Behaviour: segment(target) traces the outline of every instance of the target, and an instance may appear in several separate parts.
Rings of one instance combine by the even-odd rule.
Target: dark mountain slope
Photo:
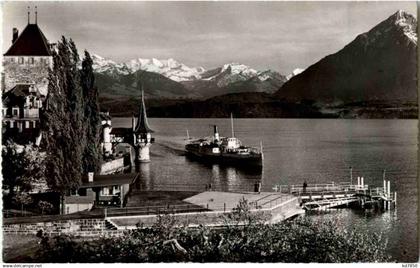
[[[368,32],[360,35],[353,41],[337,53],[327,56],[284,84],[276,94],[277,97],[292,100],[300,100],[304,99],[322,102],[347,102],[376,100],[391,101],[416,101],[417,97],[416,79],[417,63],[417,20],[411,15],[402,11],[398,11],[386,20],[382,22]]]

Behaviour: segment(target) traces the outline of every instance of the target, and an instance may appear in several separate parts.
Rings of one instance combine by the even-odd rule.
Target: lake
[[[218,125],[221,136],[231,136],[230,119],[182,119],[152,118],[148,120],[155,133],[156,143],[151,148],[151,156],[152,162],[141,167],[141,185],[146,189],[181,189],[204,190],[206,184],[211,183],[216,190],[229,190],[252,189],[252,185],[257,181],[262,181],[263,190],[270,191],[275,184],[293,184],[338,182],[350,182],[349,167],[353,167],[353,178],[363,176],[366,185],[382,186],[383,169],[386,169],[386,176],[391,182],[391,190],[398,193],[397,209],[382,213],[377,213],[345,209],[333,210],[309,216],[316,219],[331,218],[347,228],[356,228],[371,232],[382,232],[384,237],[388,239],[388,251],[398,262],[416,262],[418,257],[417,222],[417,120],[353,120],[331,119],[234,119],[234,134],[246,145],[258,147],[262,141],[264,156],[264,167],[262,173],[251,172],[238,168],[215,165],[207,165],[187,159],[182,152],[188,132],[191,137],[200,137],[213,135],[213,125]],[[131,118],[113,118],[113,127],[131,127]]]

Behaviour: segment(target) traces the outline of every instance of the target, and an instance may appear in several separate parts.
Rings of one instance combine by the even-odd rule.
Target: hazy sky
[[[359,34],[368,30],[400,9],[405,10],[416,16],[416,2],[411,2],[62,2],[3,2],[3,54],[11,44],[12,28],[17,27],[21,32],[27,23],[27,6],[38,6],[38,23],[49,41],[57,41],[62,34],[74,40],[80,51],[84,49],[118,62],[136,58],[173,58],[191,67],[202,66],[207,69],[231,62],[239,62],[261,70],[270,68],[287,74],[297,67],[305,68],[327,55],[336,52],[350,42]]]

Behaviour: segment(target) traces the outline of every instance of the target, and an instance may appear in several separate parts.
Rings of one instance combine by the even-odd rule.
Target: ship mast
[[[231,125],[232,137],[235,137],[234,133],[233,120],[233,115],[231,112]]]

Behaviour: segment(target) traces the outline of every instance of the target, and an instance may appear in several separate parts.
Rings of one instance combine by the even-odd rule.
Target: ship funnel
[[[214,125],[214,139],[215,141],[219,141],[220,137],[219,136],[217,125]]]

